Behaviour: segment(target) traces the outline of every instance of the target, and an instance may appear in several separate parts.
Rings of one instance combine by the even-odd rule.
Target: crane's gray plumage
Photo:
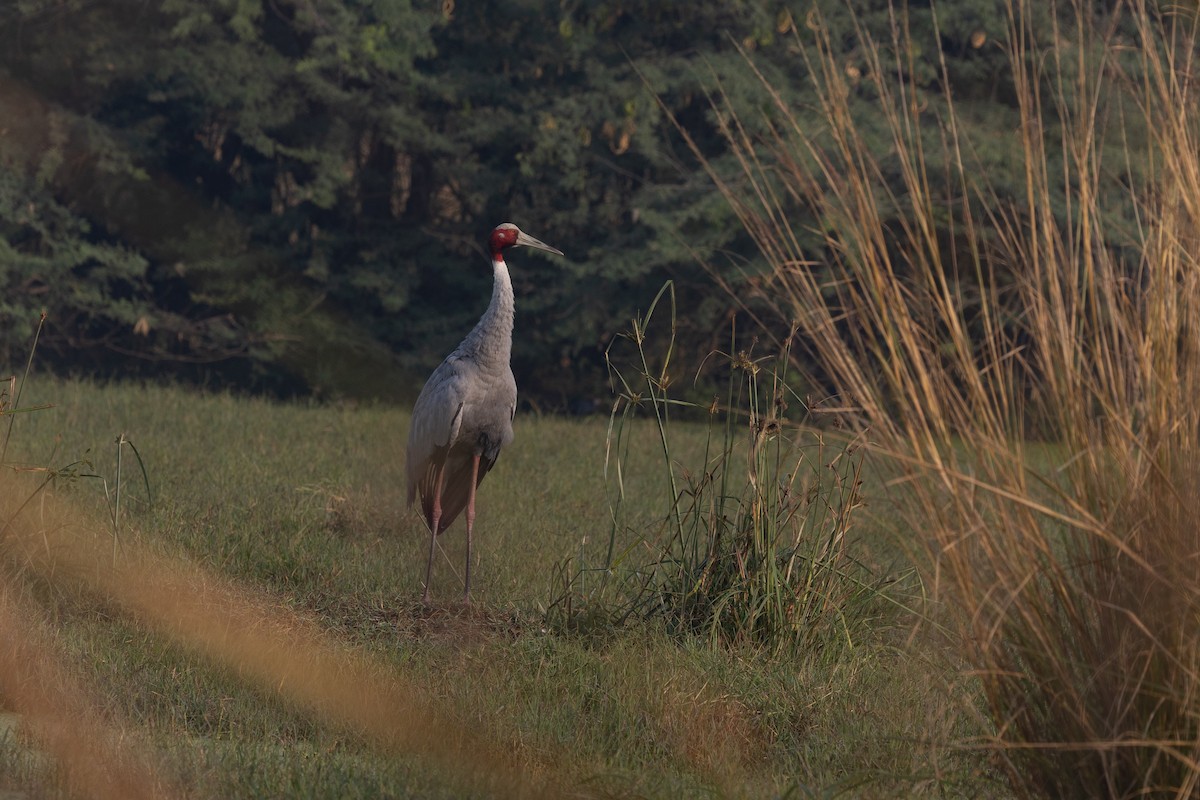
[[[442,510],[438,533],[447,529],[465,507],[472,457],[477,448],[481,451],[479,481],[494,464],[501,448],[513,441],[512,423],[517,395],[515,380],[510,367],[511,340],[514,316],[514,298],[511,280],[504,260],[493,261],[494,279],[492,299],[487,311],[460,345],[435,369],[423,388],[414,408],[408,448],[408,503],[412,505],[420,488],[422,508],[427,520],[431,513],[436,468],[444,468]]]
[[[471,531],[473,526],[475,489],[495,463],[502,448],[513,440],[512,422],[515,411],[517,392],[510,362],[515,303],[511,280],[502,250],[521,244],[563,255],[559,251],[519,231],[516,226],[506,222],[494,230],[489,240],[493,270],[493,294],[487,310],[461,344],[436,368],[424,386],[414,407],[407,450],[407,496],[410,507],[420,495],[422,511],[430,530],[430,557],[426,575],[425,600],[428,596],[435,537],[444,531],[466,508],[468,541],[465,597],[469,600]]]

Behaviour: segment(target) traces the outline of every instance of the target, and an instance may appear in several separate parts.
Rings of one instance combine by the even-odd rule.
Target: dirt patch
[[[477,604],[465,604],[453,601],[424,604],[412,599],[391,598],[362,601],[352,597],[333,595],[310,602],[307,606],[325,625],[354,640],[374,642],[393,642],[414,641],[452,644],[471,648],[500,639],[513,639],[534,628],[536,623],[524,619],[514,610],[500,610]]]

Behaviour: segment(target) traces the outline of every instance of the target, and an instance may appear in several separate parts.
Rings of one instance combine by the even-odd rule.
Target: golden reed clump
[[[1020,185],[998,192],[979,157],[1003,133],[989,129],[978,142],[959,118],[943,61],[940,99],[919,98],[906,76],[917,51],[901,9],[893,9],[892,40],[877,42],[859,26],[860,84],[851,86],[818,11],[794,34],[817,98],[814,108],[793,108],[763,79],[775,102],[767,135],[753,135],[719,96],[713,105],[743,171],[733,182],[709,170],[774,271],[756,284],[756,308],[771,308],[778,330],[797,330],[797,366],[836,396],[870,438],[879,462],[898,477],[896,500],[936,603],[930,607],[949,624],[951,657],[977,678],[985,740],[966,743],[992,750],[1020,796],[1194,797],[1200,789],[1200,548],[1196,521],[1200,428],[1200,100],[1195,79],[1200,38],[1196,8],[1118,1],[1103,16],[1082,0],[1048,7],[1008,0],[1006,30],[991,38],[1009,55],[1005,84],[1015,95],[1020,124],[1006,135]],[[799,213],[818,222],[799,231],[790,216]],[[825,239],[819,248],[806,247],[815,231]],[[866,130],[862,98],[873,98]]]

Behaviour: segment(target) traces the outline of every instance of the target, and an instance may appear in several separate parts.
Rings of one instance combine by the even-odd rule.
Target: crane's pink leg
[[[475,496],[478,479],[478,474],[480,455],[477,451],[473,457],[471,478],[468,489],[468,496],[466,512],[466,524],[467,532],[464,603],[470,604],[470,584],[472,556],[472,538],[475,515]]]
[[[424,591],[422,600],[422,604],[428,604],[431,579],[431,575],[435,552],[435,545],[438,528],[442,514],[441,499],[444,471],[444,466],[435,467],[437,471],[437,477],[435,483],[431,518],[427,521],[430,526],[430,540]]]

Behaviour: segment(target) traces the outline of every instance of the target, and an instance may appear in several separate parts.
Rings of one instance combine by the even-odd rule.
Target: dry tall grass
[[[991,188],[948,92],[938,107],[921,107],[909,87],[914,49],[902,10],[894,11],[893,40],[876,43],[860,28],[861,79],[875,95],[891,136],[889,154],[871,150],[851,108],[855,87],[817,14],[799,36],[820,112],[790,108],[775,91],[773,136],[755,137],[721,97],[714,103],[745,173],[736,183],[715,178],[773,268],[759,299],[799,331],[808,349],[799,363],[835,390],[887,457],[910,477],[901,502],[915,538],[928,549],[927,577],[940,606],[955,621],[954,654],[977,674],[993,751],[1015,790],[1025,796],[1078,797],[1193,796],[1200,791],[1200,499],[1200,264],[1200,93],[1196,88],[1197,13],[1129,0],[1101,20],[1084,1],[1050,11],[1009,0],[1005,46],[1021,118],[1018,136],[1024,197],[1013,203]],[[789,213],[803,207],[820,221],[824,252],[806,249]],[[1026,444],[1031,433],[1048,440],[1056,464],[1039,469]],[[1113,203],[1129,204],[1136,212],[1136,230],[1113,230]],[[898,186],[885,180],[884,162],[900,175]],[[1134,244],[1132,260],[1114,245],[1121,240]],[[1128,136],[1149,145],[1117,147]]]

